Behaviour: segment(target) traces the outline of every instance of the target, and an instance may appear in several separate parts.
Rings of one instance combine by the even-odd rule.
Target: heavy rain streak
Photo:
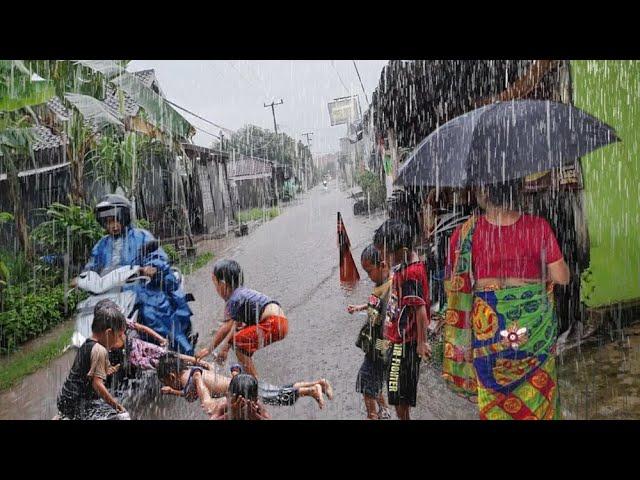
[[[396,60],[236,61],[2,60],[0,64],[0,419],[82,420],[173,419],[221,420],[304,419],[383,420],[476,419],[640,419],[640,235],[639,190],[640,62],[605,60]]]

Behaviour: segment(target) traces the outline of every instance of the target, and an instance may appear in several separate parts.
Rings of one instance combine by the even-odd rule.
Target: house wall
[[[586,219],[590,237],[590,266],[582,275],[581,299],[588,307],[597,307],[612,303],[640,298],[640,210],[639,206],[640,190],[640,163],[638,159],[640,138],[640,61],[571,61],[573,99],[576,106],[601,119],[616,130],[622,142],[599,149],[582,159],[585,188]]]
[[[241,180],[235,178],[235,184],[238,206],[240,210],[244,210],[254,208],[271,207],[273,200],[271,190],[272,176],[253,179]]]

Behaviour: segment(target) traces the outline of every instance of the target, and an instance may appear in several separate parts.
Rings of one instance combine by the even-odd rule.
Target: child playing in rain
[[[200,350],[195,357],[199,359],[207,356],[221,344],[221,349],[216,355],[217,361],[224,361],[232,344],[237,357],[246,372],[257,378],[257,372],[252,357],[257,350],[272,343],[282,340],[288,333],[288,321],[279,303],[261,293],[243,286],[243,274],[240,266],[235,260],[219,260],[213,265],[212,279],[217,292],[226,302],[224,323],[222,327],[215,333],[211,347]]]
[[[360,305],[349,305],[347,309],[350,314],[366,310],[368,315],[367,321],[360,333],[357,344],[365,353],[365,357],[358,374],[356,385],[356,391],[363,394],[368,419],[389,419],[390,415],[383,393],[386,370],[385,356],[386,352],[383,340],[383,321],[391,289],[392,281],[389,265],[384,261],[380,252],[375,245],[371,244],[363,250],[361,257],[361,265],[375,285],[367,303]]]
[[[134,321],[130,319],[125,319],[126,325],[125,331],[126,337],[125,345],[126,357],[129,365],[144,370],[155,369],[160,358],[167,355],[168,340],[150,328]],[[94,313],[101,309],[118,309],[120,308],[114,301],[105,298],[96,304]],[[175,356],[186,362],[197,364],[195,357],[182,354],[174,353]],[[139,335],[144,334],[158,342],[157,344],[142,340]],[[201,367],[208,368],[206,362],[200,362]]]
[[[189,365],[175,356],[166,356],[160,359],[157,369],[158,377],[164,386],[161,390],[163,394],[170,394],[183,397],[190,402],[200,399],[201,403],[212,397],[220,397],[228,390],[231,378],[217,373],[212,365],[207,372],[201,367]],[[333,399],[333,391],[329,382],[323,379],[312,382],[298,382],[281,387],[259,382],[259,395],[262,401],[269,404],[283,406],[291,406],[301,397],[309,396],[315,399],[321,409],[325,404],[323,395],[326,394],[329,399]],[[238,364],[231,369],[232,376],[241,373],[242,369]]]
[[[57,401],[58,410],[63,418],[82,420],[97,419],[130,419],[125,409],[110,393],[105,384],[108,376],[112,375],[119,369],[119,365],[111,366],[109,359],[109,351],[122,348],[124,344],[125,330],[125,317],[118,308],[102,305],[99,309],[96,305],[92,326],[92,334],[79,349],[66,381],[63,386]]]
[[[384,336],[390,345],[387,386],[389,403],[395,406],[398,418],[402,420],[410,420],[410,407],[415,407],[419,375],[420,359],[430,357],[430,347],[426,340],[426,334],[429,323],[429,295],[426,266],[419,256],[412,248],[412,235],[408,226],[397,220],[387,220],[376,230],[373,243],[383,254],[384,261],[389,265],[394,267],[391,294],[388,304],[384,325]]]
[[[247,374],[236,374],[232,379],[230,383],[225,397],[218,399],[208,399],[203,402],[203,407],[207,412],[212,420],[270,420],[271,416],[258,397],[258,382],[255,377]]]

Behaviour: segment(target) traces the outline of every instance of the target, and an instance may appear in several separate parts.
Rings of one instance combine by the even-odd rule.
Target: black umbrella
[[[441,126],[423,140],[410,155],[400,169],[396,182],[407,186],[412,185],[446,187],[461,187],[502,182],[570,164],[586,154],[602,146],[619,141],[614,129],[588,114],[572,106],[549,101],[529,100],[519,100],[488,105],[459,116]]]

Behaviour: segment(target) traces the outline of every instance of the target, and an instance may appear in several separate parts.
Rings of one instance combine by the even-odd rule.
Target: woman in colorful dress
[[[443,377],[456,392],[478,403],[480,419],[560,419],[555,351],[557,322],[554,310],[553,284],[568,285],[569,271],[551,226],[544,218],[521,213],[517,205],[522,181],[512,181],[506,183],[486,186],[476,191],[477,202],[484,211],[483,215],[475,215],[455,231],[450,242],[448,262],[447,301]]]

